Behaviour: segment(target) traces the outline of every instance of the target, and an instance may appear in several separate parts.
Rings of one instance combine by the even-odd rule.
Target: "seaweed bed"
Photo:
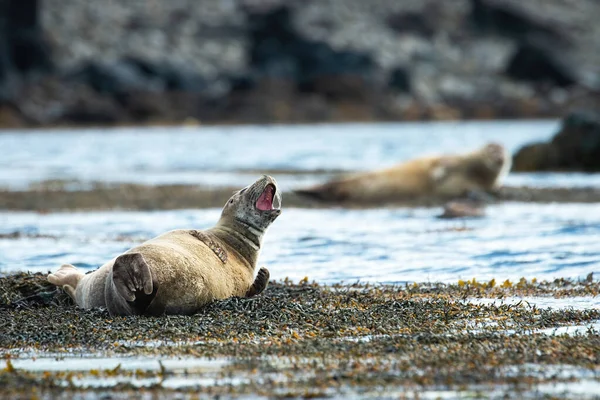
[[[0,277],[0,355],[6,359],[6,366],[0,372],[0,395],[23,397],[77,397],[128,398],[215,396],[226,397],[383,397],[400,398],[425,391],[449,390],[476,396],[509,398],[536,397],[538,385],[577,382],[584,374],[595,385],[600,385],[600,334],[590,327],[575,334],[549,334],[546,330],[571,325],[588,326],[600,320],[600,309],[541,308],[524,301],[508,304],[503,299],[525,296],[564,298],[599,295],[600,283],[590,276],[581,282],[561,279],[551,282],[494,282],[460,281],[455,284],[417,284],[395,285],[344,284],[325,286],[304,280],[298,283],[286,281],[271,283],[263,294],[255,298],[236,298],[215,302],[192,316],[134,317],[112,317],[104,310],[79,310],[64,293],[47,283],[43,274],[20,274]],[[163,367],[154,370],[103,369],[91,361],[88,371],[30,371],[13,366],[22,357],[92,357],[141,357],[151,360],[162,360],[175,357],[227,361],[217,372],[180,371]],[[87,376],[99,380],[114,379],[109,386],[85,386],[80,379]],[[181,378],[186,384],[176,386],[165,384],[174,378]],[[208,378],[201,384],[188,384],[195,378]],[[476,302],[474,298],[498,299],[492,302]],[[574,367],[578,372],[574,376],[564,372]]]

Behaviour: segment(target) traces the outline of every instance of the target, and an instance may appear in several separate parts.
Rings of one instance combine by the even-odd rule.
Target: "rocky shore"
[[[0,358],[6,361],[0,367],[0,383],[3,395],[20,397],[84,398],[190,398],[197,395],[224,398],[255,396],[267,398],[318,398],[343,397],[412,398],[411,393],[431,392],[434,397],[450,393],[472,395],[481,398],[539,398],[543,387],[571,383],[597,385],[600,345],[598,331],[587,327],[600,319],[598,308],[549,308],[530,303],[537,298],[555,300],[598,296],[599,284],[591,275],[583,282],[561,279],[547,283],[530,280],[495,282],[459,281],[455,284],[368,285],[360,284],[318,285],[306,279],[296,283],[286,281],[272,283],[263,294],[251,299],[233,298],[211,304],[194,316],[136,317],[110,317],[105,310],[78,310],[64,293],[48,284],[43,274],[20,274],[0,277]],[[19,362],[35,358],[34,365],[49,357],[64,361],[87,357],[112,357],[120,363],[107,368],[101,358],[75,370],[64,370],[56,360],[52,368],[23,369]],[[578,393],[553,389],[548,394],[572,399]],[[569,327],[577,334],[559,333]],[[198,360],[205,360],[201,367],[193,367]],[[179,368],[168,363],[178,359]],[[514,296],[527,296],[527,302]]]
[[[283,0],[151,0],[113,1],[57,0],[5,0],[0,6],[0,127],[182,123],[244,123],[517,118],[562,116],[575,106],[600,107],[600,54],[590,50],[600,48],[600,7],[595,0],[534,0],[526,2],[511,0],[402,1],[386,0],[335,0],[313,1]]]
[[[570,114],[563,121],[561,128],[549,142],[527,144],[516,153],[513,158],[513,170],[522,172],[539,171],[569,171],[600,172],[600,112],[578,111]]]

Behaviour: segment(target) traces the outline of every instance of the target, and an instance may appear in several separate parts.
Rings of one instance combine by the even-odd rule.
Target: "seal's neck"
[[[264,233],[265,232],[239,219],[232,220],[220,221],[211,231],[215,234],[232,249],[239,253],[243,260],[247,262],[249,267],[252,271],[255,269]]]

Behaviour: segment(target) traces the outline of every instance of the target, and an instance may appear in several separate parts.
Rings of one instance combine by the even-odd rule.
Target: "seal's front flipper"
[[[252,297],[261,293],[266,289],[269,279],[270,275],[269,271],[265,268],[260,268],[254,282],[246,294],[246,297]]]
[[[69,296],[75,301],[75,296],[76,288],[79,282],[84,275],[84,274],[71,264],[65,264],[61,266],[57,272],[49,274],[47,280],[54,285],[62,287]]]
[[[132,253],[119,256],[114,262],[112,274],[113,283],[119,295],[129,303],[135,303],[134,308],[139,308],[144,302],[146,307],[156,294],[157,288],[153,281],[151,271],[148,265],[140,253]]]

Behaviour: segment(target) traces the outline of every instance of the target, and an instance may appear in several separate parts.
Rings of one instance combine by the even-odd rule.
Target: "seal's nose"
[[[277,188],[277,184],[276,179],[269,175],[263,174],[259,180],[260,181],[266,181],[268,185],[268,183],[270,183],[276,186]]]

